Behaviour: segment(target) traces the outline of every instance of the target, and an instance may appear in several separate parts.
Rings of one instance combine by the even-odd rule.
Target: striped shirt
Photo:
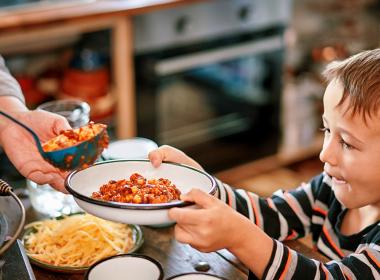
[[[263,279],[300,279],[304,280],[313,279],[380,279],[380,222],[370,225],[358,233],[348,236],[341,234],[340,229],[343,217],[347,210],[335,197],[331,187],[331,178],[324,173],[313,178],[309,183],[302,185],[291,191],[276,191],[270,198],[262,198],[253,193],[240,189],[236,190],[218,180],[219,198],[224,201],[237,211],[245,216],[273,238],[273,248],[270,260],[264,273]],[[281,241],[295,239],[303,237],[312,233],[313,243],[319,252],[331,259],[327,264],[308,258],[284,245]],[[250,273],[250,279],[256,279]]]

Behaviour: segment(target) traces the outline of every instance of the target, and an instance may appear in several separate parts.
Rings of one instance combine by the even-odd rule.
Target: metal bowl
[[[132,173],[137,173],[149,179],[154,178],[165,178],[173,182],[182,193],[188,193],[192,188],[196,187],[212,195],[216,193],[216,182],[214,178],[205,172],[186,165],[166,162],[162,163],[158,168],[153,167],[149,160],[139,159],[122,159],[118,160],[113,160],[97,163],[85,169],[71,172],[66,179],[65,184],[67,191],[73,195],[75,200],[81,209],[93,215],[104,219],[122,223],[145,225],[152,225],[172,223],[174,221],[169,218],[168,213],[169,209],[173,207],[195,207],[193,203],[177,200],[164,203],[146,204],[127,203],[99,200],[92,197],[93,192],[99,191],[100,187],[111,180],[118,180],[128,178]]]

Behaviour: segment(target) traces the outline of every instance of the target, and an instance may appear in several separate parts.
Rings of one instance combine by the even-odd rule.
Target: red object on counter
[[[26,104],[29,108],[33,108],[37,106],[37,105],[46,101],[50,98],[42,92],[36,87],[36,82],[34,78],[30,76],[24,75],[16,75],[15,77],[19,84],[24,95]]]
[[[65,71],[64,74],[61,89],[59,96],[60,99],[70,99],[75,98],[87,102],[91,107],[90,116],[91,120],[97,121],[101,121],[106,118],[112,116],[115,102],[112,92],[110,89],[109,72],[107,68],[101,68],[96,70],[88,71],[71,68]]]
[[[91,98],[104,96],[107,94],[109,85],[109,77],[108,70],[105,68],[92,71],[86,71],[74,69],[69,69],[65,71],[62,83],[62,89],[65,94],[75,97],[82,98]]]

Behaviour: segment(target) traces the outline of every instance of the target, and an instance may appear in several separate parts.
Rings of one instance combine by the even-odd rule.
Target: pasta
[[[95,262],[106,257],[127,252],[133,247],[132,230],[128,225],[107,221],[88,214],[79,214],[77,215],[67,216],[60,220],[56,219],[40,221],[29,224],[26,228],[31,228],[35,229],[31,233],[24,237],[24,242],[25,248],[29,256],[47,264],[58,266],[63,266],[78,267],[89,266]]]
[[[51,139],[43,144],[43,151],[48,152],[58,150],[68,147],[73,146],[79,143],[87,140],[92,138],[107,127],[103,124],[95,124],[91,122],[86,126],[74,129],[61,131],[59,135]],[[109,143],[106,143],[106,147],[107,145]]]

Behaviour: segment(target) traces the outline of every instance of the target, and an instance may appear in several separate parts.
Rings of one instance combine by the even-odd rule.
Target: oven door
[[[274,33],[267,37],[247,36],[216,42],[201,44],[143,55],[136,58],[138,103],[138,134],[155,140],[160,144],[168,144],[181,149],[198,161],[209,171],[217,171],[276,152],[280,136],[279,113],[283,54],[284,52],[282,33]]]

